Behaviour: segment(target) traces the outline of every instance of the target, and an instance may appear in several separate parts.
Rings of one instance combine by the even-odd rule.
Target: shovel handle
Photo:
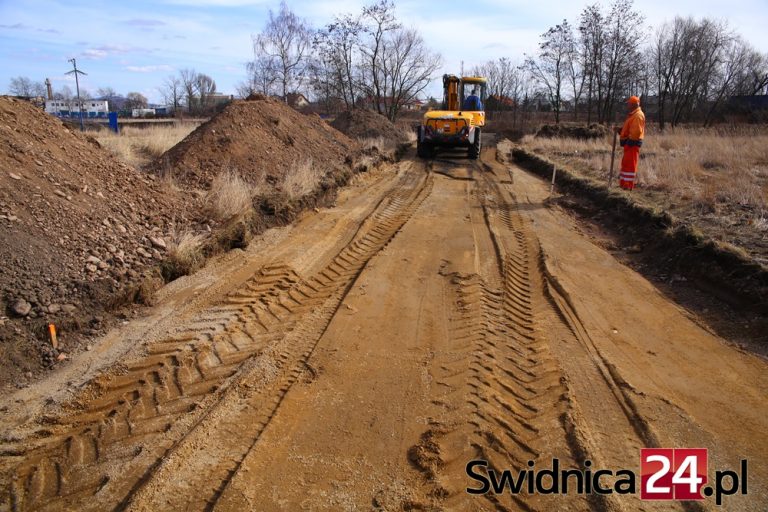
[[[616,147],[617,136],[618,134],[614,129],[613,138],[611,158],[610,168],[608,178],[608,183],[607,187],[610,189],[613,175]]]

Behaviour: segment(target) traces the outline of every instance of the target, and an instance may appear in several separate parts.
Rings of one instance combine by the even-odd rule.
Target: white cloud
[[[126,70],[133,72],[140,73],[146,73],[174,71],[174,69],[172,66],[163,64],[164,65],[157,65],[135,66],[126,66]]]
[[[82,54],[83,57],[91,59],[100,59],[104,58],[109,54],[106,51],[97,49],[86,49]]]

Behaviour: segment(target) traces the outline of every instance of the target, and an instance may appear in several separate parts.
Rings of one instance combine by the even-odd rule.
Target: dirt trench
[[[407,160],[371,173],[341,195],[336,207],[305,215],[294,225],[172,286],[149,319],[127,326],[103,341],[104,350],[78,368],[75,363],[57,378],[69,392],[48,393],[43,382],[4,400],[0,510],[360,510],[715,510],[711,502],[641,502],[636,495],[467,494],[466,462],[482,458],[493,469],[549,468],[556,457],[563,469],[580,469],[588,459],[595,468],[639,470],[640,447],[709,447],[711,468],[737,468],[740,458],[749,457],[751,481],[760,483],[768,477],[768,448],[765,361],[737,350],[707,331],[640,277],[580,235],[567,218],[543,206],[548,190],[544,183],[503,161],[490,145],[477,163],[445,154],[431,161]],[[753,485],[749,496],[730,497],[726,510],[753,510],[768,505],[765,486]]]

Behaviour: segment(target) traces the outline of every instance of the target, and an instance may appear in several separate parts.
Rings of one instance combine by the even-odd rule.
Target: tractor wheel
[[[421,158],[428,158],[432,157],[433,153],[431,146],[426,143],[418,142],[417,145],[417,156]]]
[[[468,153],[468,158],[473,159],[478,159],[480,154],[481,148],[481,133],[480,128],[476,128],[476,132],[475,139],[473,143],[469,148]]]

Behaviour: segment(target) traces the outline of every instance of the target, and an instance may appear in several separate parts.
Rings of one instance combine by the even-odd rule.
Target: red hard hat
[[[630,104],[635,104],[639,105],[640,103],[640,98],[637,96],[632,96],[628,99],[627,103]]]

